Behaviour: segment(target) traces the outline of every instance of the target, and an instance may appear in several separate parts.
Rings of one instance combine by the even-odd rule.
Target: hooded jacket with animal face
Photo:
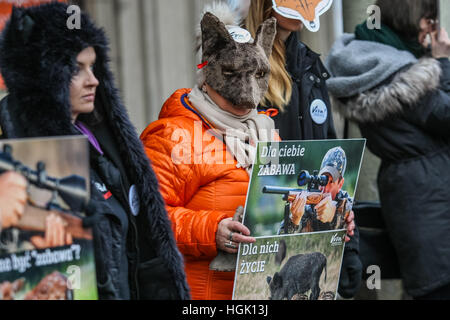
[[[81,28],[70,30],[67,26],[67,20],[71,15],[67,13],[68,5],[60,3],[52,3],[28,8],[14,8],[11,16],[0,38],[0,69],[10,94],[0,102],[0,124],[2,128],[2,138],[14,138],[77,135],[81,134],[74,128],[71,119],[70,88],[73,77],[77,70],[77,57],[80,52],[89,47],[94,48],[96,55],[94,73],[99,82],[95,99],[95,108],[97,115],[88,113],[83,120],[87,122],[96,120],[96,125],[90,127],[104,151],[115,155],[114,161],[121,164],[120,170],[127,179],[130,185],[135,185],[140,201],[140,210],[136,222],[145,231],[140,234],[151,247],[166,275],[174,281],[178,298],[189,298],[189,292],[185,278],[182,259],[177,249],[162,198],[158,189],[158,183],[139,139],[118,94],[112,75],[109,69],[108,44],[104,31],[96,26],[84,12],[80,14]],[[126,298],[129,293],[120,291],[115,284],[117,280],[112,275],[111,282],[113,287],[108,298]],[[102,250],[96,250],[96,255],[101,255],[101,260],[110,264],[115,262]],[[110,247],[114,250],[122,250],[122,246],[112,243]],[[106,131],[105,139],[97,136]],[[107,270],[116,270],[110,266]]]
[[[271,54],[273,42],[276,34],[276,22],[275,18],[269,19],[260,26],[253,43],[251,39],[242,41],[235,41],[229,31],[225,26],[217,17],[210,13],[206,13],[203,18],[201,23],[202,39],[202,60],[208,64],[204,69],[205,82],[221,95],[224,98],[240,109],[252,109],[256,108],[267,90],[270,71],[270,64],[268,58]]]

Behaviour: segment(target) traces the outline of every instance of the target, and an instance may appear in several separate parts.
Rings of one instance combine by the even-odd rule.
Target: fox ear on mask
[[[262,24],[259,27],[257,31],[254,44],[262,47],[268,59],[270,57],[272,52],[273,44],[276,34],[276,18],[272,17],[272,18],[268,19]]]
[[[22,43],[27,44],[33,30],[35,23],[32,17],[25,13],[25,10],[20,8],[14,7],[11,16],[11,25],[15,30],[15,41],[20,40]]]
[[[203,57],[208,57],[215,53],[227,48],[230,50],[236,49],[236,44],[232,37],[229,33],[225,26],[216,16],[209,12],[204,14],[201,22],[202,40],[202,47]]]

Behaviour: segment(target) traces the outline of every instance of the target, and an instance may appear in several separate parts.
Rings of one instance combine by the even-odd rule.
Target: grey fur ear
[[[268,19],[262,24],[259,27],[257,31],[254,44],[262,47],[268,59],[271,56],[273,44],[276,34],[276,18],[272,17],[272,18]]]
[[[202,40],[202,47],[203,57],[205,58],[210,56],[216,52],[228,47],[231,50],[236,48],[235,42],[229,33],[225,26],[216,16],[209,12],[207,12],[203,17],[201,22]]]

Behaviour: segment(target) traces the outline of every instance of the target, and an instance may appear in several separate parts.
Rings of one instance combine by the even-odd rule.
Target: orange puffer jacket
[[[182,89],[175,92],[165,103],[156,122],[151,123],[140,136],[160,184],[160,190],[165,200],[178,246],[184,256],[187,279],[193,299],[219,300],[232,299],[234,272],[219,272],[209,270],[209,264],[217,254],[215,236],[221,219],[232,217],[237,207],[245,204],[249,176],[244,169],[236,167],[236,162],[221,140],[216,138],[209,132],[210,126],[195,112],[187,98],[190,89]],[[212,158],[224,160],[213,164],[204,163]],[[221,158],[219,150],[223,153]],[[192,141],[196,141],[196,147]],[[215,153],[210,150],[215,149]]]

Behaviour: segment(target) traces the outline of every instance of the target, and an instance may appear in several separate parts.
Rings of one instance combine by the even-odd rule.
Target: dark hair
[[[389,27],[399,34],[410,40],[418,39],[417,38],[420,32],[420,21],[422,18],[429,19],[437,19],[438,12],[437,11],[437,0],[377,0],[375,4],[381,8],[381,22]]]

